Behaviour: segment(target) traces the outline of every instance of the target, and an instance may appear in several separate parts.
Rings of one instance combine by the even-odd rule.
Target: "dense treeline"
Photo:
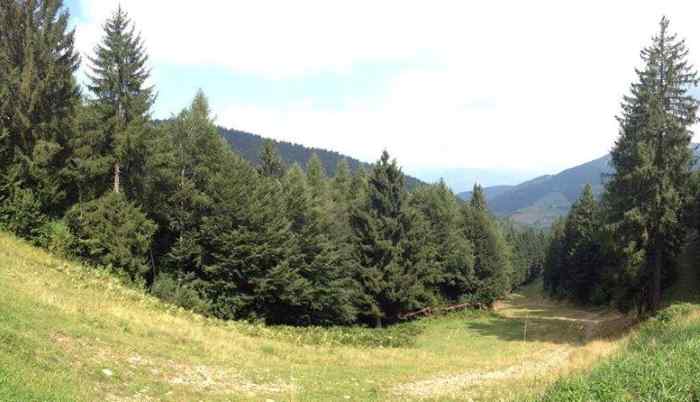
[[[0,2],[0,192],[0,226],[37,243],[98,266],[104,266],[162,298],[194,310],[227,319],[257,319],[272,323],[328,325],[364,322],[378,326],[398,320],[405,313],[435,304],[462,303],[486,307],[515,287],[539,275],[544,257],[542,234],[500,225],[488,212],[481,188],[476,185],[471,203],[461,203],[443,182],[407,191],[406,176],[386,151],[370,169],[354,168],[341,159],[329,177],[319,156],[312,155],[305,166],[283,162],[272,142],[266,142],[255,165],[233,152],[214,124],[205,94],[198,93],[189,107],[165,122],[154,122],[149,115],[156,91],[148,85],[148,59],[143,42],[120,6],[104,24],[103,39],[88,59],[88,85],[83,95],[74,77],[79,59],[73,47],[74,33],[67,28],[68,15],[59,0],[29,2],[7,1]]]
[[[693,183],[691,171],[694,161],[690,147],[692,136],[691,128],[697,121],[698,102],[687,91],[699,84],[697,73],[688,62],[688,51],[684,42],[668,31],[669,20],[662,18],[659,33],[652,39],[652,44],[640,53],[644,67],[637,71],[637,81],[631,85],[630,94],[623,99],[621,113],[619,117],[620,134],[611,153],[614,172],[606,181],[605,191],[600,202],[594,198],[590,187],[586,188],[566,219],[555,226],[545,265],[545,288],[552,294],[572,298],[580,302],[602,304],[611,302],[624,311],[636,310],[639,315],[653,314],[660,308],[663,289],[674,283],[679,255],[686,242],[689,230],[697,229],[698,192]]]

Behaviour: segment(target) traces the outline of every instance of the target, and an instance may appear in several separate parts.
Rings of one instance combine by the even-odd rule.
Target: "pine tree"
[[[327,177],[322,162],[316,153],[313,153],[308,162],[307,161],[306,174],[308,179],[308,183],[312,192],[312,197],[319,199],[326,198],[328,194],[327,181]]]
[[[76,121],[76,132],[70,143],[73,151],[69,162],[69,170],[77,195],[75,201],[79,204],[96,199],[107,192],[112,186],[113,156],[111,150],[110,138],[104,135],[102,115],[99,111],[97,106],[92,102],[87,101],[82,103],[78,109]]]
[[[563,272],[565,268],[565,256],[566,256],[564,239],[565,233],[565,218],[559,218],[552,225],[550,238],[546,253],[544,264],[543,279],[544,290],[551,296],[561,296],[565,293],[562,288],[562,284]]]
[[[475,209],[475,210],[487,212],[487,204],[484,192],[482,186],[478,184],[474,184],[470,202],[471,207]]]
[[[583,303],[589,303],[593,291],[600,282],[600,276],[598,270],[601,265],[601,248],[598,237],[598,233],[600,226],[598,208],[591,186],[587,184],[581,196],[573,205],[565,223],[563,240],[565,245],[563,267],[563,275],[560,285],[566,294]]]
[[[544,264],[546,251],[548,240],[544,231],[529,227],[525,227],[509,222],[502,222],[501,225],[506,241],[510,246],[512,250],[511,261],[513,272],[513,286],[516,287],[529,283],[541,276]]]
[[[288,266],[288,252],[294,248],[294,239],[290,232],[290,223],[285,214],[284,199],[279,181],[261,176],[252,166],[231,152],[223,161],[223,169],[213,176],[206,191],[212,199],[211,211],[203,219],[199,239],[202,249],[202,269],[196,273],[195,285],[200,288],[211,303],[212,313],[223,319],[258,318],[273,322],[281,318],[277,306],[285,306],[307,287],[293,267]]]
[[[335,170],[335,176],[333,177],[331,185],[332,189],[332,197],[335,202],[338,203],[351,199],[350,191],[352,178],[349,165],[347,159],[343,158],[338,163]]]
[[[165,126],[167,143],[170,147],[170,160],[165,160],[166,166],[154,167],[153,171],[162,172],[166,169],[165,177],[152,183],[149,194],[164,194],[166,198],[149,203],[151,214],[158,216],[163,227],[159,237],[171,237],[172,241],[161,246],[162,251],[168,250],[165,263],[178,276],[185,276],[202,269],[202,246],[199,241],[203,219],[210,213],[213,202],[209,193],[212,178],[222,171],[224,162],[231,151],[220,136],[212,118],[207,98],[200,89],[193,100],[190,107],[186,109],[171,123]],[[165,188],[172,188],[170,193],[164,192]]]
[[[261,163],[258,171],[265,177],[270,177],[279,179],[283,177],[285,172],[285,165],[281,158],[273,141],[268,139],[264,142],[262,151],[260,157]]]
[[[358,265],[356,269],[356,277],[362,287],[361,314],[373,320],[377,327],[381,327],[383,320],[396,320],[400,313],[420,307],[432,299],[432,295],[426,285],[430,279],[425,259],[421,254],[424,250],[421,243],[424,239],[414,236],[420,233],[420,217],[409,212],[406,203],[407,194],[404,185],[404,176],[395,161],[391,161],[388,153],[384,151],[380,159],[374,166],[370,175],[364,200],[353,208],[350,219],[355,241]]]
[[[357,199],[357,195],[352,193],[351,187],[354,179],[351,175],[349,165],[345,159],[341,159],[336,166],[336,173],[330,182],[329,195],[330,201],[326,218],[330,220],[329,233],[335,244],[337,244],[344,256],[351,258],[353,246],[352,241],[352,230],[350,226],[350,212]]]
[[[687,61],[688,51],[684,42],[668,32],[669,20],[665,17],[661,19],[659,32],[652,40],[652,44],[640,53],[645,66],[637,72],[638,80],[631,87],[631,94],[624,98],[620,118],[620,135],[612,151],[612,165],[616,171],[607,184],[605,199],[609,218],[625,259],[620,268],[636,279],[632,283],[639,287],[632,291],[639,314],[656,312],[661,303],[662,280],[671,273],[684,236],[680,215],[686,199],[692,157],[689,147],[692,136],[690,128],[697,120],[698,103],[687,91],[698,84],[698,74]]]
[[[74,48],[74,31],[68,29],[69,15],[60,0],[39,0],[35,1],[0,1],[0,215],[10,215],[10,210],[22,213],[27,205],[34,205],[33,213],[44,215],[61,216],[70,200],[70,182],[65,170],[71,152],[68,141],[73,131],[73,120],[79,100],[79,91],[73,76],[79,65],[79,57]],[[35,231],[37,222],[27,218],[28,227],[16,228],[26,234]],[[18,223],[23,218],[16,216]]]
[[[512,289],[512,268],[510,262],[510,255],[511,251],[501,232],[488,211],[484,195],[481,186],[475,184],[471,201],[469,205],[463,205],[462,210],[464,218],[464,229],[465,237],[474,245],[474,272],[476,285],[472,293],[473,302],[489,306]]]
[[[148,61],[143,42],[125,11],[119,6],[103,26],[104,34],[102,41],[94,50],[95,56],[90,58],[91,68],[89,88],[95,97],[94,101],[100,117],[102,134],[108,147],[105,151],[112,160],[113,191],[119,193],[122,189],[121,178],[125,178],[127,193],[131,195],[142,193],[138,179],[145,173],[144,169],[149,131],[147,125],[150,109],[155,99],[154,90],[146,85],[150,72],[146,65]]]
[[[291,222],[291,231],[296,237],[295,247],[290,256],[290,265],[296,268],[307,284],[307,292],[304,299],[296,301],[294,305],[289,307],[288,319],[296,324],[345,324],[353,322],[356,316],[354,301],[356,294],[356,285],[350,276],[350,256],[343,247],[342,243],[336,242],[332,235],[330,217],[324,207],[324,200],[314,196],[302,169],[296,163],[287,172],[284,179],[284,190],[287,214]]]
[[[464,298],[474,288],[473,265],[474,261],[472,244],[463,235],[462,230],[463,224],[457,199],[444,182],[440,180],[439,184],[422,186],[414,191],[411,196],[410,203],[422,216],[428,226],[428,245],[431,260],[430,264],[436,271],[436,281],[433,285],[437,287],[441,295],[449,301],[454,302]]]
[[[148,258],[151,240],[156,228],[154,223],[147,218],[139,208],[127,200],[123,194],[117,193],[108,193],[102,197],[70,210],[66,216],[66,222],[75,240],[72,251],[76,256],[80,257],[93,264],[110,268],[133,281],[140,282],[145,280],[152,268]]]

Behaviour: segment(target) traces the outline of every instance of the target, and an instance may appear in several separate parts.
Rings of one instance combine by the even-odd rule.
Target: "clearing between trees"
[[[616,350],[627,339],[615,337],[632,323],[629,319],[604,311],[582,310],[539,297],[540,284],[533,284],[499,304],[494,312],[466,311],[404,324],[380,331],[360,328],[333,329],[274,327],[209,319],[165,304],[134,289],[126,288],[109,274],[62,260],[5,234],[0,235],[0,317],[0,400],[277,400],[325,401],[330,400],[481,400],[534,396],[563,375],[589,366],[598,359]]]

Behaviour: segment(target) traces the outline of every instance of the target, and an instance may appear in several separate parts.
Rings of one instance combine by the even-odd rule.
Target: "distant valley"
[[[566,170],[554,175],[545,175],[514,186],[491,186],[485,188],[485,195],[492,213],[501,217],[509,217],[515,222],[531,226],[542,227],[548,227],[558,218],[567,214],[571,206],[579,196],[586,184],[591,184],[595,194],[599,196],[602,192],[605,177],[613,172],[610,166],[611,156],[608,155]],[[471,191],[466,191],[458,194],[461,199],[468,201],[471,197]],[[700,155],[695,144],[695,157]]]

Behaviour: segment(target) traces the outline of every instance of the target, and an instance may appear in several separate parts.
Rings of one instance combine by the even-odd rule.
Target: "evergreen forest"
[[[60,0],[4,1],[0,11],[0,224],[4,229],[52,251],[108,270],[164,300],[213,317],[296,325],[340,325],[363,324],[379,327],[398,322],[413,312],[432,306],[461,305],[486,308],[515,288],[535,279],[543,269],[546,236],[540,231],[508,225],[495,219],[490,213],[478,184],[470,202],[461,202],[443,183],[421,184],[406,175],[386,150],[372,166],[338,158],[331,175],[317,153],[309,156],[305,166],[282,159],[274,141],[266,141],[255,158],[232,149],[215,124],[206,94],[196,92],[189,107],[164,122],[150,117],[158,89],[148,85],[150,73],[146,46],[125,9],[118,7],[104,23],[102,38],[93,53],[81,59],[75,49],[75,31],[69,28],[69,13]],[[80,86],[76,77],[81,61],[87,68],[88,84]]]
[[[542,276],[547,294],[584,304],[609,305],[644,316],[655,314],[661,305],[663,290],[675,282],[678,257],[689,236],[700,224],[700,180],[692,172],[691,128],[697,121],[698,101],[687,92],[698,84],[697,72],[688,62],[685,42],[672,33],[665,17],[649,46],[640,52],[643,65],[622,102],[618,119],[620,128],[602,198],[586,186],[568,216],[544,231],[515,224],[491,215],[482,187],[475,185],[469,200],[462,201],[443,183],[423,184],[407,177],[387,150],[370,166],[336,157],[332,170],[317,154],[291,159],[306,160],[305,166],[282,159],[274,141],[266,141],[252,157],[250,148],[235,150],[235,132],[220,135],[204,92],[193,94],[191,105],[172,118],[161,122],[150,117],[158,89],[149,85],[149,54],[137,28],[121,5],[104,23],[101,41],[91,54],[81,58],[75,50],[75,31],[69,28],[69,13],[61,0],[9,1],[0,3],[0,226],[4,229],[56,253],[108,270],[164,300],[217,318],[297,325],[367,325],[379,327],[397,322],[428,307],[458,305],[486,309],[513,290]],[[87,70],[88,84],[79,85],[76,73],[82,62]]]

